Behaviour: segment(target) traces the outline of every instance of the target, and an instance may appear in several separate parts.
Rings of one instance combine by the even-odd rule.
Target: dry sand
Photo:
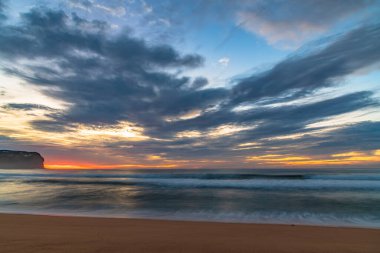
[[[380,252],[380,229],[335,228],[307,226],[244,224],[150,220],[106,218],[61,217],[53,216],[22,215],[0,214],[0,253],[6,253],[10,252],[21,253],[34,252],[38,253],[49,252],[85,253],[142,252],[171,252],[180,253],[189,252],[193,253],[204,252],[257,252],[261,253],[270,252],[308,253],[315,252],[332,253],[367,252]]]

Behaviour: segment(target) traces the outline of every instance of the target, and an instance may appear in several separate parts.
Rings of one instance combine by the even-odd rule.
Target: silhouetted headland
[[[44,158],[37,152],[16,151],[6,150],[0,150],[0,169],[43,169],[44,167]]]

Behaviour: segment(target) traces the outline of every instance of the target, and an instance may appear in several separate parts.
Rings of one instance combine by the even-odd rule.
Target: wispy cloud
[[[105,12],[111,15],[121,17],[125,15],[126,14],[126,10],[124,6],[117,6],[115,7],[102,4],[98,3],[97,1],[91,0],[69,0],[68,3],[70,7],[75,8],[81,9],[85,11],[90,12],[94,9],[97,9]]]
[[[219,59],[218,62],[219,64],[225,67],[227,67],[229,65],[230,61],[231,60],[227,57],[223,57]]]
[[[271,1],[257,1],[249,5],[244,9],[237,11],[238,22],[241,22],[246,29],[263,37],[272,45],[280,47],[284,47],[297,48],[306,41],[316,37],[329,29],[346,17],[357,13],[364,10],[369,6],[377,3],[374,1],[353,1],[337,0],[333,1],[315,0],[308,1],[296,0],[292,1],[276,0]]]

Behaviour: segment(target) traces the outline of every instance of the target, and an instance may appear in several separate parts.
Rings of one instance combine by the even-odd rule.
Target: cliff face
[[[40,169],[44,168],[44,159],[39,153],[35,152],[18,151],[4,150],[0,150],[0,169]]]

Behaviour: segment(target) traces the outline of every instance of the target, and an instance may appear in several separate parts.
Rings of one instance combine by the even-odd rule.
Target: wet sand
[[[149,252],[156,253],[165,252],[182,253],[215,252],[219,253],[228,252],[256,252],[260,253],[271,252],[307,253],[318,252],[324,253],[375,252],[380,252],[380,229],[339,228],[308,226],[246,224],[206,222],[171,221],[113,218],[65,217],[30,215],[0,214],[0,253],[52,252],[56,253],[71,252],[88,253]]]

